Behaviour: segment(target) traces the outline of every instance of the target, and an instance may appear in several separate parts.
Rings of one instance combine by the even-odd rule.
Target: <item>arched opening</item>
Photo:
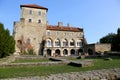
[[[70,51],[71,55],[75,55],[75,50],[74,49],[70,49],[72,50]]]
[[[61,40],[57,39],[55,41],[55,46],[58,47],[60,46],[60,41]]]
[[[83,55],[83,49],[79,49],[78,51],[78,55]]]
[[[63,51],[63,55],[66,56],[68,55],[68,53],[67,49],[64,49]]]
[[[58,48],[56,51],[55,49],[55,54],[59,56],[60,56],[60,50]]]
[[[67,47],[68,46],[68,42],[65,38],[63,41],[63,47]]]
[[[51,39],[47,39],[47,47],[52,47],[52,40]]]
[[[88,53],[89,55],[93,55],[93,50],[92,49],[88,49]]]
[[[51,56],[51,50],[49,49],[47,49],[47,56]]]

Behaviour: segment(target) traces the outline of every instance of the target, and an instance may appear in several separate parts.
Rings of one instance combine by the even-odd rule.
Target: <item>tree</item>
[[[8,29],[4,29],[4,25],[0,23],[0,58],[2,58],[8,56],[14,52],[15,50],[15,42],[13,36],[10,35],[10,33]]]
[[[100,43],[111,43],[111,47],[112,51],[120,51],[120,28],[118,28],[117,33],[118,34],[113,33],[109,33],[109,34],[105,36],[100,39]]]
[[[100,39],[100,43],[113,43],[114,41],[115,36],[116,38],[116,34],[112,33],[109,33],[109,34],[105,36]]]
[[[116,42],[116,47],[117,51],[120,51],[120,29],[119,27],[117,31]]]

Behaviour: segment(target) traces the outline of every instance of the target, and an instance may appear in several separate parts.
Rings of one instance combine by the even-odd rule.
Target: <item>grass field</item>
[[[61,65],[53,66],[55,65],[51,66],[38,66],[40,67],[36,66],[32,67],[28,67],[12,68],[0,68],[0,79],[4,78],[8,78],[21,77],[36,76],[44,76],[52,74],[60,73],[75,72],[85,71],[90,70],[103,69],[116,68],[120,68],[120,57],[113,57],[113,60],[107,61],[106,61],[103,59],[91,59],[95,61],[95,62],[94,66],[89,67],[85,67],[81,68],[82,67],[76,67],[65,65]]]

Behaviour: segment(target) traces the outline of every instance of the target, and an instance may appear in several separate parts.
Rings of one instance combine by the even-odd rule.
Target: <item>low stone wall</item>
[[[0,64],[0,67],[26,67],[39,66],[44,66],[57,65],[67,65],[69,63],[63,62],[28,62],[24,63],[16,63],[4,64]]]
[[[93,66],[94,65],[94,61],[92,60],[76,60],[78,61],[64,59],[62,58],[56,58],[52,57],[54,58],[50,58],[48,59],[52,61],[46,62],[32,62],[18,63],[10,63],[16,60],[37,60],[44,59],[44,57],[30,56],[10,56],[7,61],[1,63],[0,66],[1,67],[23,67],[38,66],[43,66],[58,65],[69,65],[79,67]]]
[[[110,69],[96,70],[81,72],[75,72],[60,74],[52,74],[48,76],[44,76],[38,77],[40,76],[32,77],[23,77],[19,78],[5,79],[2,80],[120,80],[120,68],[116,68],[114,69]]]

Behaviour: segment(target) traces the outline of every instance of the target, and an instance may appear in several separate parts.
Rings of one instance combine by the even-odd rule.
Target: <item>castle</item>
[[[58,25],[49,25],[46,18],[47,12],[48,10],[49,9],[35,4],[28,4],[26,5],[20,5],[21,11],[21,17],[19,22],[14,22],[14,29],[13,34],[14,32],[14,38],[16,42],[15,46],[16,52],[16,53],[23,54],[24,54],[31,50],[37,55],[50,56],[63,56],[78,55],[82,54],[87,53],[90,55],[93,55],[98,52],[110,51],[111,49],[111,45],[109,44],[87,44],[86,46],[86,41],[84,37],[84,30],[81,28],[75,27],[71,27],[68,23],[67,26],[64,26],[62,22],[58,22]]]
[[[28,4],[26,5],[20,5],[21,11],[21,17],[19,22],[14,22],[14,38],[16,42],[15,48],[17,53],[24,54],[24,51],[28,50],[33,49],[36,55],[40,55],[55,56],[53,55],[62,56],[77,55],[81,52],[82,53],[84,51],[83,46],[84,32],[82,28],[75,27],[71,27],[68,23],[67,26],[64,26],[62,22],[58,22],[58,25],[49,25],[46,18],[47,12],[48,10],[49,9],[35,4]]]

